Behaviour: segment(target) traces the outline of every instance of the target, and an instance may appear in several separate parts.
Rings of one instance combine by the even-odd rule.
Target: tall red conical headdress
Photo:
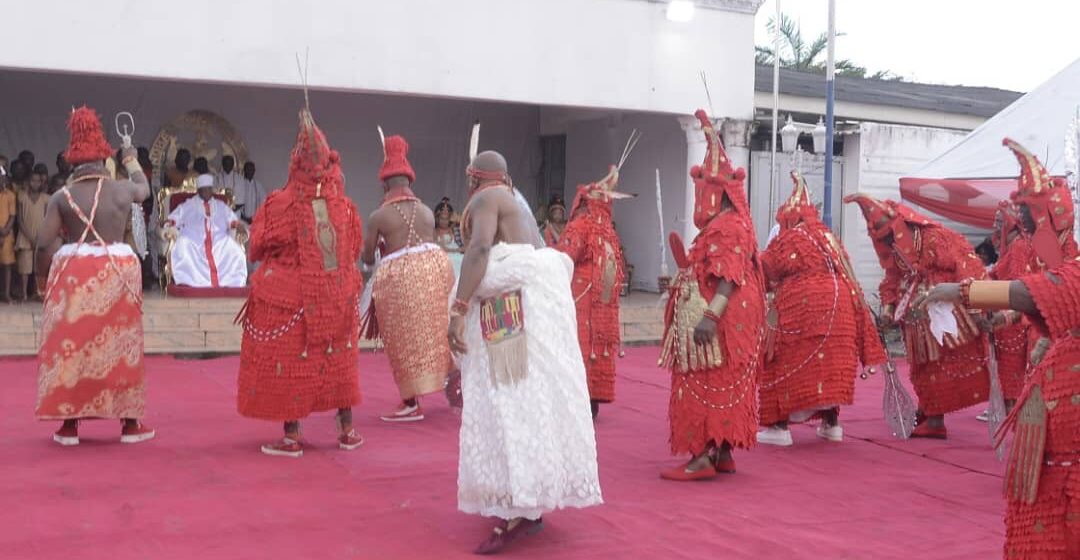
[[[379,180],[384,181],[395,176],[404,176],[408,178],[411,184],[416,181],[416,175],[407,157],[409,148],[407,141],[401,136],[395,135],[386,138],[384,145],[384,160],[379,173]]]
[[[700,230],[721,211],[724,195],[746,220],[750,221],[750,214],[743,183],[745,172],[742,168],[734,169],[712,122],[704,110],[700,109],[694,113],[701,124],[706,140],[706,152],[702,165],[692,167],[690,173],[695,185],[695,200],[694,223]]]
[[[803,176],[794,170],[790,173],[793,183],[792,192],[788,199],[778,210],[776,216],[777,223],[783,228],[789,228],[794,227],[803,222],[814,221],[819,221],[818,212],[812,201],[810,192]]]
[[[1074,209],[1070,193],[1064,180],[1052,177],[1047,169],[1039,162],[1038,158],[1012,139],[1006,137],[1002,143],[1014,153],[1020,166],[1017,191],[1012,194],[1013,201],[1018,205],[1026,205],[1035,224],[1035,230],[1032,234],[1032,245],[1038,257],[1052,269],[1062,263],[1066,256],[1063,250],[1064,245],[1072,245],[1071,237],[1074,223]]]
[[[622,194],[615,190],[619,179],[619,170],[617,166],[611,164],[608,174],[597,182],[579,185],[575,198],[571,207],[571,217],[581,206],[588,205],[592,208],[596,208],[610,215],[612,200],[629,198],[633,195]]]
[[[914,236],[914,227],[940,227],[940,225],[905,205],[891,200],[882,201],[865,194],[860,193],[844,197],[844,203],[857,203],[862,211],[867,223],[867,229],[874,243],[875,249],[880,259],[891,250],[885,241],[891,234],[891,247],[903,255],[910,262],[914,262],[918,257]]]
[[[67,125],[70,133],[69,144],[64,154],[64,158],[70,165],[74,166],[90,162],[100,162],[110,157],[114,152],[105,138],[100,119],[94,110],[85,105],[72,111]]]
[[[342,320],[342,310],[355,308],[362,282],[356,263],[361,245],[361,231],[352,226],[360,223],[355,206],[344,193],[339,154],[329,146],[327,139],[307,108],[300,110],[300,128],[291,157],[288,181],[282,194],[294,197],[291,207],[296,211],[298,257],[297,282],[303,303],[308,348],[312,351],[331,351],[335,346],[347,344],[357,334],[357,320]]]
[[[867,229],[872,238],[879,239],[884,237],[892,232],[888,225],[895,217],[895,213],[888,204],[865,194],[859,193],[846,196],[843,200],[845,204],[856,203],[860,208],[867,224]]]
[[[337,151],[331,149],[324,134],[316,124],[309,110],[305,108],[299,112],[299,131],[290,159],[289,180],[286,188],[302,191],[306,197],[338,195],[343,193],[340,164],[340,156]]]

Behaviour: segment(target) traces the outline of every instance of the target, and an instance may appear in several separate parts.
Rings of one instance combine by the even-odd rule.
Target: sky
[[[847,58],[871,71],[889,70],[911,81],[942,84],[995,87],[1025,92],[1030,91],[1080,57],[1080,0],[836,0],[836,32],[844,34],[836,40],[836,59]],[[828,0],[766,0],[757,13],[755,24],[756,44],[772,45],[772,38],[767,29],[767,21],[775,14],[777,1],[781,2],[781,10],[801,24],[803,38],[808,42],[827,29]]]

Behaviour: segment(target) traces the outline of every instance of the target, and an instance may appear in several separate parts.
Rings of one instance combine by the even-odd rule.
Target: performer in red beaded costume
[[[789,200],[778,210],[776,218],[781,230],[762,255],[762,263],[767,281],[775,296],[772,305],[776,319],[775,324],[770,320],[765,367],[760,390],[761,424],[770,427],[758,434],[758,442],[787,446],[792,444],[788,421],[801,421],[820,415],[823,421],[817,430],[818,436],[831,441],[841,441],[843,432],[838,420],[839,406],[853,404],[855,380],[860,364],[872,372],[875,366],[886,363],[887,358],[871,314],[865,303],[861,289],[854,277],[846,252],[819,217],[804,179],[793,170],[794,187]]]
[[[612,200],[629,196],[614,191],[619,177],[617,166],[611,166],[609,174],[597,182],[579,186],[571,211],[572,218],[564,230],[556,248],[565,253],[575,262],[572,287],[576,305],[579,343],[586,367],[593,417],[598,414],[600,403],[611,403],[615,397],[615,361],[620,352],[621,339],[620,306],[620,290],[625,277],[625,267],[619,237],[614,228],[612,214]]]
[[[963,302],[974,308],[1015,310],[1025,313],[1039,331],[1052,340],[1049,351],[1034,368],[1015,407],[997,434],[998,445],[1010,431],[1013,435],[1006,473],[1006,537],[1003,558],[1030,560],[1069,560],[1080,558],[1080,299],[1080,260],[1073,258],[1054,270],[1027,275],[1017,281],[979,282],[939,285],[928,294],[927,301]]]
[[[988,273],[991,280],[1014,280],[1033,272],[1037,266],[1030,238],[1023,234],[1017,208],[1009,201],[1001,201],[995,217],[995,228],[992,234],[992,241],[1000,257]],[[1003,397],[1008,407],[1013,405],[1022,391],[1028,367],[1029,343],[1029,323],[1017,317],[1002,314],[1001,322],[1010,323],[995,330],[993,340]]]
[[[358,373],[358,301],[363,283],[357,265],[361,250],[361,221],[356,209],[344,192],[338,152],[332,150],[307,109],[300,111],[300,131],[292,153],[288,182],[284,188],[271,194],[257,213],[251,227],[249,260],[262,263],[251,279],[251,293],[239,319],[244,326],[238,387],[238,409],[243,416],[285,422],[285,439],[262,447],[263,452],[271,455],[302,456],[299,420],[316,411],[338,409],[339,447],[355,450],[363,441],[352,427],[351,407],[359,402]]]
[[[669,407],[671,453],[693,455],[688,462],[660,474],[668,480],[696,480],[715,477],[718,472],[735,472],[731,449],[754,446],[757,420],[757,380],[761,372],[761,355],[765,332],[765,297],[756,241],[743,185],[745,170],[733,168],[714,127],[703,109],[695,113],[707,138],[707,149],[703,164],[690,170],[695,186],[694,223],[700,230],[687,255],[677,234],[672,234],[672,250],[680,269],[671,289],[666,312],[660,364],[672,370],[671,396]]]
[[[879,287],[883,308],[882,321],[899,322],[904,338],[911,370],[911,379],[919,399],[919,422],[912,436],[944,439],[947,435],[943,415],[988,400],[989,374],[987,368],[987,341],[971,312],[959,306],[953,309],[959,331],[955,335],[945,334],[942,345],[933,337],[927,313],[911,305],[919,295],[939,283],[986,278],[985,268],[964,237],[894,201],[881,201],[862,194],[845,197],[845,203],[858,202],[866,220],[868,228],[885,275]]]

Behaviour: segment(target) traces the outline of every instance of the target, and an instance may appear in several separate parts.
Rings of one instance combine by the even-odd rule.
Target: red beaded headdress
[[[401,136],[395,135],[386,138],[384,145],[384,160],[379,173],[379,180],[384,181],[395,176],[404,176],[408,178],[411,183],[415,182],[416,176],[414,171],[407,158],[409,146],[405,139]]]
[[[800,223],[819,220],[817,209],[812,201],[809,189],[803,177],[798,172],[793,170],[790,174],[793,182],[793,190],[786,203],[779,208],[776,215],[777,223],[783,228],[791,228],[796,226]]]
[[[712,122],[704,110],[700,109],[694,113],[701,124],[707,143],[706,153],[702,165],[691,167],[690,174],[695,184],[695,198],[694,223],[700,230],[721,212],[725,195],[740,215],[749,220],[750,214],[743,185],[746,173],[742,168],[734,169]]]
[[[571,208],[571,216],[582,206],[601,209],[610,215],[611,201],[621,199],[631,198],[633,195],[622,193],[615,190],[619,177],[619,170],[617,166],[611,164],[608,174],[599,181],[579,186]]]
[[[1039,162],[1038,158],[1014,141],[1006,137],[1002,143],[1013,152],[1019,163],[1021,171],[1018,181],[1018,188],[1011,196],[1015,204],[1027,206],[1035,225],[1035,231],[1032,235],[1032,244],[1036,254],[1052,269],[1064,261],[1061,235],[1071,236],[1074,223],[1074,209],[1070,193],[1063,179],[1051,177],[1049,171]]]
[[[70,142],[64,154],[65,160],[72,166],[90,162],[100,162],[110,157],[115,152],[105,138],[100,120],[96,112],[85,105],[72,111],[67,125],[70,132]]]
[[[290,159],[289,185],[307,192],[319,190],[323,195],[343,193],[340,167],[340,154],[335,150],[331,149],[324,134],[316,124],[309,110],[305,108],[299,112],[300,128]]]
[[[936,223],[905,205],[889,200],[882,201],[861,193],[844,197],[844,203],[858,203],[866,220],[868,231],[875,244],[875,248],[880,255],[887,248],[883,243],[887,237],[892,236],[892,246],[902,254],[913,261],[917,256],[913,226],[925,227],[935,225]]]

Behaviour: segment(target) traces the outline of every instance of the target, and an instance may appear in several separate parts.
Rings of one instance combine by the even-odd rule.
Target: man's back
[[[371,219],[378,236],[385,242],[384,256],[402,249],[410,244],[414,245],[433,242],[435,222],[433,212],[425,205],[417,200],[410,201],[406,200],[390,204],[380,208],[373,213]],[[413,234],[410,234],[410,220],[412,227]]]
[[[131,204],[142,200],[135,200],[135,184],[128,180],[116,181],[106,179],[102,186],[96,212],[93,221],[94,228],[105,243],[119,243],[124,241],[125,230],[130,220]],[[67,242],[76,242],[82,235],[85,227],[77,212],[69,204],[62,190],[52,196],[52,203],[56,204],[67,233]],[[94,206],[95,192],[97,188],[97,180],[89,179],[72,184],[67,187],[72,199],[88,219]],[[92,233],[87,233],[86,242],[98,241]]]
[[[533,219],[518,202],[512,189],[508,187],[491,187],[477,194],[476,199],[470,206],[479,212],[489,211],[497,213],[497,228],[494,243],[503,242],[510,244],[529,244],[538,248],[544,246]]]

